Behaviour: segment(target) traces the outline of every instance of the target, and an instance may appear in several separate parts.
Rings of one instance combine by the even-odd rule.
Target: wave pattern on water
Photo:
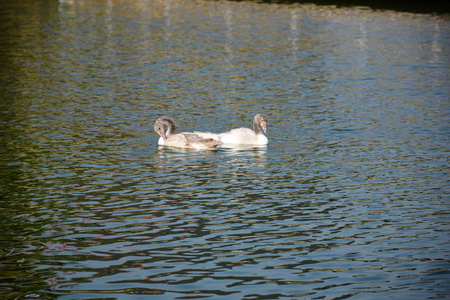
[[[449,20],[444,16],[418,15],[365,9],[211,1],[62,1],[45,5],[25,1],[30,9],[22,10],[9,3],[1,17],[6,25],[3,68],[0,110],[0,186],[2,215],[0,241],[0,295],[19,299],[50,298],[67,299],[149,297],[164,299],[209,298],[238,299],[317,299],[444,298],[449,296],[448,147],[448,92]],[[155,118],[165,115],[173,117],[181,131],[208,130],[219,132],[242,126],[250,127],[254,113],[267,114],[269,146],[201,152],[159,148],[152,128]]]
[[[407,293],[411,284],[419,290],[436,289],[446,281],[437,275],[447,271],[439,265],[446,262],[439,255],[446,248],[445,230],[429,230],[428,225],[443,223],[442,200],[421,204],[411,198],[407,191],[393,193],[392,189],[403,189],[393,180],[395,176],[380,179],[358,178],[358,174],[316,170],[317,174],[311,176],[309,159],[305,153],[300,164],[306,169],[301,173],[299,162],[290,162],[292,168],[286,169],[282,160],[289,160],[287,154],[274,163],[270,153],[284,153],[280,146],[269,146],[269,149],[229,150],[208,153],[180,152],[161,148],[154,158],[145,158],[138,167],[135,161],[120,169],[99,164],[80,165],[84,172],[93,174],[84,186],[69,188],[72,192],[66,201],[67,207],[61,206],[66,190],[60,176],[53,175],[52,190],[52,195],[60,204],[49,198],[37,208],[47,214],[41,237],[34,235],[26,251],[40,251],[40,274],[48,272],[47,279],[52,285],[49,294],[76,293],[77,297],[90,297],[100,292],[107,297],[118,293],[172,297],[231,296],[240,298],[275,297],[348,297],[362,293],[394,295],[400,290]],[[37,214],[27,218],[31,223],[44,216]]]

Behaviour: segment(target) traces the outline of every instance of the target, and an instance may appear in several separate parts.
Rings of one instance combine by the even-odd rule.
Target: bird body
[[[158,141],[158,145],[165,146],[175,147],[180,148],[186,148],[200,150],[213,150],[217,148],[220,143],[220,141],[209,138],[204,138],[194,133],[185,132],[177,134],[175,134],[176,126],[173,120],[169,118],[165,117],[161,117],[156,121],[154,125],[154,129],[160,136]]]
[[[248,128],[239,128],[233,129],[227,132],[219,134],[208,132],[195,132],[193,133],[203,138],[208,138],[213,139],[218,141],[224,145],[268,145],[268,140],[264,133],[266,132],[267,128],[267,119],[263,114],[258,114],[254,116],[253,125],[253,130]]]

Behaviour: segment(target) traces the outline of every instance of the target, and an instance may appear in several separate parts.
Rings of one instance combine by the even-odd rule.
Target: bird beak
[[[164,132],[161,132],[160,135],[163,139],[164,140],[168,139],[167,138]]]
[[[264,124],[263,123],[262,128],[265,134],[267,131],[266,124]]]

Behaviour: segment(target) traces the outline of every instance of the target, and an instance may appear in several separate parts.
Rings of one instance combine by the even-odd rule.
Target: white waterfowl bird
[[[218,134],[207,132],[193,132],[203,138],[208,138],[213,139],[219,141],[224,144],[256,145],[268,145],[268,140],[264,133],[266,133],[267,129],[267,119],[265,115],[261,114],[256,114],[253,121],[253,130],[246,128],[238,128],[224,133]]]
[[[157,119],[154,125],[154,131],[160,135],[160,137],[158,141],[158,145],[174,147],[183,148],[195,149],[202,150],[212,150],[217,148],[221,141],[210,138],[204,138],[194,133],[182,132],[184,133],[175,134],[176,127],[175,122],[171,119],[167,117],[162,117]]]

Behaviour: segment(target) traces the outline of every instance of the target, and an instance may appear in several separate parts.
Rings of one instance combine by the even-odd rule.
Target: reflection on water
[[[0,106],[0,184],[2,213],[0,243],[0,295],[8,298],[29,299],[55,297],[63,299],[145,297],[165,299],[210,297],[228,299],[294,298],[315,299],[446,298],[449,294],[448,223],[445,218],[448,204],[448,98],[449,18],[444,15],[423,15],[355,8],[212,1],[77,1],[41,2],[23,1],[0,4],[2,28]],[[222,132],[241,126],[250,127],[254,113],[265,113],[269,118],[268,146],[221,148],[216,151],[193,151],[159,147],[152,125],[159,116],[172,116],[181,130]]]

